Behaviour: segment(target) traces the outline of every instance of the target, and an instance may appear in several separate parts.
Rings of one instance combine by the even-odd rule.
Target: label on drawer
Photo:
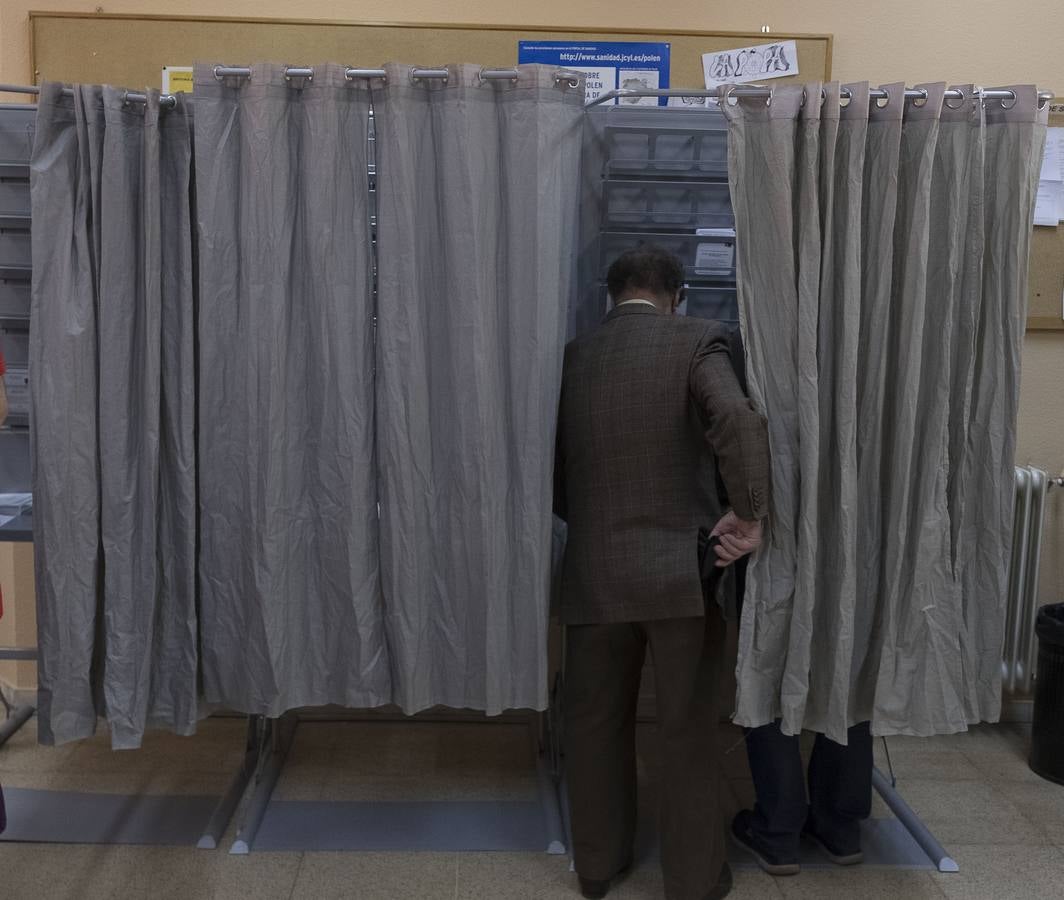
[[[700,243],[697,247],[695,263],[696,272],[700,274],[708,272],[730,271],[734,266],[734,244],[730,242],[714,242],[712,243]]]
[[[28,415],[30,411],[30,394],[28,372],[28,367],[9,367],[4,377],[4,381],[8,402],[10,414],[21,415]]]

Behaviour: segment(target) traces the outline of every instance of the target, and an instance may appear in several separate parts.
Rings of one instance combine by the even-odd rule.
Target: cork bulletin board
[[[1027,326],[1029,331],[1064,331],[1064,224],[1057,226],[1035,226],[1031,244],[1029,287],[1029,305]],[[1064,99],[1058,98],[1051,102],[1049,122],[1050,127],[1064,127]]]
[[[370,69],[392,60],[426,67],[455,62],[471,62],[490,67],[506,67],[516,64],[519,39],[670,42],[672,87],[703,87],[702,53],[785,40],[797,41],[800,80],[829,80],[831,68],[832,36],[695,31],[614,30],[567,29],[547,27],[329,22],[323,21],[56,13],[30,13],[31,55],[36,80],[103,83],[132,88],[160,87],[163,66],[187,66],[196,61],[216,61],[238,66],[262,60],[307,66],[327,61]]]

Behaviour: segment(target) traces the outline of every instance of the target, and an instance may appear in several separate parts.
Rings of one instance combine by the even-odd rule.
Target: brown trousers
[[[584,879],[609,879],[631,859],[637,818],[635,727],[640,678],[647,646],[653,654],[660,753],[660,854],[668,900],[701,900],[715,887],[726,859],[717,739],[719,678],[724,646],[725,625],[716,604],[710,603],[705,618],[686,618],[634,623],[569,626],[567,630],[565,693],[565,752],[576,870]]]

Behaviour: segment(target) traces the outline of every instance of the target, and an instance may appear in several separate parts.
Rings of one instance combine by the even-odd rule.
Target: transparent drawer
[[[15,104],[2,104],[0,108],[0,161],[20,162],[27,163],[31,160],[34,135],[36,110],[34,106]]]
[[[30,222],[29,217],[12,216],[0,214],[0,267],[7,266],[23,267],[31,265],[31,247]]]
[[[30,184],[27,167],[4,166],[0,163],[0,215],[29,215],[31,210]]]
[[[686,312],[687,317],[716,320],[737,328],[739,317],[737,303],[737,291],[733,285],[698,285],[685,288]]]
[[[724,177],[727,173],[727,131],[723,128],[706,129],[647,125],[610,125],[606,127],[607,172],[614,175],[631,174],[688,175]]]
[[[0,279],[0,319],[5,318],[28,319],[30,315],[31,295],[31,283],[27,280],[12,281]]]
[[[607,227],[616,228],[633,227],[708,228],[732,228],[734,223],[728,184],[720,182],[606,180],[604,184],[605,218]]]
[[[29,348],[29,334],[26,327],[9,327],[0,328],[0,333],[5,361],[9,369],[28,366]]]
[[[623,252],[645,244],[658,245],[677,256],[685,267],[685,275],[689,278],[711,278],[722,279],[733,278],[735,273],[735,233],[729,229],[704,229],[712,233],[681,234],[616,232],[603,232],[600,236],[600,265],[601,277],[605,279],[609,266]]]
[[[20,424],[28,424],[28,416],[21,416],[17,419],[25,421],[13,421],[11,416],[6,424],[12,427],[0,429],[0,493],[20,492],[29,492],[32,488],[30,449],[30,436],[28,430],[16,430]]]

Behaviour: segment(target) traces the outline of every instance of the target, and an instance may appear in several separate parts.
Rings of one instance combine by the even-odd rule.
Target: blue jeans
[[[808,770],[808,800],[798,737],[783,735],[778,722],[746,731],[746,745],[757,799],[750,827],[760,842],[782,859],[797,859],[801,832],[807,825],[833,848],[846,852],[855,852],[860,849],[859,823],[871,814],[873,744],[868,721],[849,728],[847,746],[843,746],[818,733]]]

